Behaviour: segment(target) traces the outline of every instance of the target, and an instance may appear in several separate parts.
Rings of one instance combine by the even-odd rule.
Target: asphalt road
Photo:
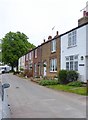
[[[86,97],[84,96],[74,94],[58,91],[53,90],[36,84],[27,79],[23,79],[11,74],[4,74],[3,73],[2,78],[3,83],[10,83],[10,88],[6,90],[8,95],[8,101],[10,105],[11,113],[11,118],[86,118]]]

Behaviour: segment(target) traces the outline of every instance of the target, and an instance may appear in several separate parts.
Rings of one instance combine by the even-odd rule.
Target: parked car
[[[0,74],[5,73],[5,69],[1,68],[0,70]]]
[[[1,120],[3,118],[10,118],[10,107],[8,103],[8,99],[7,94],[5,88],[11,87],[10,86],[10,84],[6,83],[2,85],[0,81],[0,116]]]
[[[4,65],[2,66],[0,66],[0,74],[9,72],[11,68],[9,67],[11,66]]]

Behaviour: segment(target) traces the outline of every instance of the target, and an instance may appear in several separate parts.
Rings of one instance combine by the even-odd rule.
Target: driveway
[[[86,118],[86,97],[84,96],[64,92],[52,90],[53,89],[46,88],[42,86],[36,84],[27,79],[23,79],[11,74],[4,74],[3,73],[2,78],[3,83],[10,83],[10,88],[6,90],[8,95],[8,100],[10,105],[11,113],[11,118]]]

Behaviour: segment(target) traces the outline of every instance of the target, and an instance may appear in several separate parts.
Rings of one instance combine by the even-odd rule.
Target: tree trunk
[[[18,71],[18,59],[16,62],[16,71]]]
[[[11,69],[12,73],[14,70],[13,64],[12,66],[11,64],[12,70]]]

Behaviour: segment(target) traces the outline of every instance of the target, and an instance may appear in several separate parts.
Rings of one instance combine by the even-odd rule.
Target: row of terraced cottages
[[[29,51],[26,55],[22,56],[19,60],[19,68],[24,68],[24,69],[29,71],[28,73],[28,77],[32,77],[30,76],[37,77],[43,77],[47,76],[48,78],[52,78],[56,76],[60,69],[73,70],[78,71],[79,75],[79,79],[84,82],[86,82],[87,79],[88,81],[88,18],[86,15],[87,22],[82,22],[85,17],[84,18],[79,20],[79,26],[63,34],[59,35],[57,30],[56,36],[53,38],[50,36],[49,36],[47,41],[44,40],[44,42],[42,44],[35,48]]]
[[[49,35],[47,42],[46,40],[46,43],[44,39],[44,43],[43,43],[39,46],[33,49],[28,53],[20,58],[19,61],[19,66],[25,69],[29,70],[29,78],[30,76],[37,77],[43,76],[52,77],[56,76],[58,70],[59,72],[60,68],[60,39],[57,31],[57,35],[52,39],[51,35],[50,37]]]

